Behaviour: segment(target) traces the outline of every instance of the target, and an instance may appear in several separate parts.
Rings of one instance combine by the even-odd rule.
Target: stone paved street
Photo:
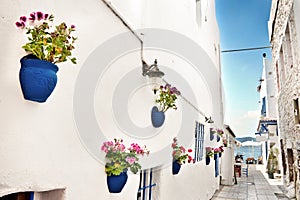
[[[249,165],[249,174],[248,178],[244,173],[242,176],[237,178],[237,184],[232,186],[221,186],[219,191],[216,192],[212,199],[213,200],[237,200],[235,199],[244,200],[273,200],[280,199],[289,200],[282,192],[277,185],[270,185],[266,178],[264,176],[261,171],[255,169],[255,165]]]

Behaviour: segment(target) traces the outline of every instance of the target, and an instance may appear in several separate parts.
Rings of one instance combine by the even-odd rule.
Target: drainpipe
[[[121,17],[121,16],[114,6],[112,5],[110,1],[104,0],[101,1],[112,11],[112,12],[124,25],[139,41],[141,45],[141,50],[140,55],[141,53],[140,57],[141,55],[141,61],[143,61],[143,40],[139,37],[138,33],[135,32],[126,21],[125,19]]]

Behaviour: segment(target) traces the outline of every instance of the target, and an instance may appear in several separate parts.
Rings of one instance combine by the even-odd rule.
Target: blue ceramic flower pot
[[[27,100],[38,102],[45,102],[50,95],[53,91],[56,85],[57,81],[57,75],[58,67],[54,64],[50,62],[39,59],[32,55],[27,55],[20,60],[21,64],[21,68],[19,74],[20,83],[24,98]]]
[[[208,156],[206,156],[206,165],[209,165],[210,163],[210,157]]]
[[[120,193],[125,185],[127,181],[128,177],[127,172],[123,172],[119,175],[115,175],[107,176],[107,183],[108,189],[110,193]]]
[[[223,153],[219,153],[219,158],[221,158],[222,154]]]
[[[179,173],[181,167],[181,163],[180,165],[177,161],[173,161],[172,166],[172,171],[173,175],[175,175]]]
[[[211,142],[214,138],[214,134],[212,133],[210,133],[209,138]]]
[[[217,136],[217,142],[221,141],[220,140],[220,136],[218,134]]]
[[[152,109],[151,113],[151,117],[152,125],[156,128],[161,127],[163,124],[165,120],[165,113],[161,111],[160,112],[156,106],[155,105]]]

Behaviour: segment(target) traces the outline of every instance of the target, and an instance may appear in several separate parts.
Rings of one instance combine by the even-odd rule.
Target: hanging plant
[[[75,25],[67,26],[65,22],[63,22],[58,25],[54,26],[53,22],[55,17],[51,14],[44,13],[40,12],[32,12],[29,17],[21,16],[19,20],[15,24],[18,28],[26,30],[28,42],[21,47],[29,54],[25,56],[20,60],[21,64],[21,68],[19,74],[20,83],[24,98],[28,100],[39,102],[45,102],[55,88],[57,81],[57,74],[58,68],[55,64],[69,60],[76,65],[76,58],[72,56],[72,50],[75,48],[74,43],[77,38],[71,35],[75,30]]]
[[[177,110],[176,102],[177,98],[178,97],[176,96],[181,94],[179,90],[178,91],[176,87],[173,87],[169,84],[167,84],[164,86],[161,85],[158,91],[159,93],[159,97],[154,101],[159,104],[159,111],[165,112],[169,109],[171,108],[175,110]]]
[[[172,87],[170,84],[166,84],[164,87],[162,84],[158,90],[158,93],[159,91],[158,97],[155,101],[157,104],[158,102],[158,107],[156,106],[153,107],[151,113],[151,118],[153,126],[157,128],[158,127],[162,126],[163,122],[164,124],[165,117],[165,113],[168,109],[173,108],[171,109],[177,110],[176,102],[178,94],[179,95],[180,95],[180,91],[177,90],[176,87]]]
[[[195,160],[187,153],[191,153],[192,151],[192,149],[185,150],[187,149],[182,146],[180,146],[179,147],[177,137],[173,138],[173,141],[172,146],[171,144],[173,150],[172,155],[173,159],[172,172],[174,174],[178,174],[178,173],[180,169],[182,164],[189,163],[195,163]]]
[[[124,144],[122,139],[114,139],[114,141],[108,141],[103,143],[101,150],[106,153],[105,157],[107,160],[105,167],[105,171],[107,175],[107,182],[108,188],[111,193],[120,193],[126,183],[127,179],[127,171],[129,170],[135,174],[141,169],[141,165],[138,163],[139,159],[139,156],[149,155],[149,152],[145,146],[142,147],[135,143],[132,143],[129,148],[126,148]]]

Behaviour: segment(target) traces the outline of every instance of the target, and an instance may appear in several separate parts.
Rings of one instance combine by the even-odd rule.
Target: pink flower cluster
[[[30,13],[30,16],[28,18],[26,16],[22,16],[20,17],[20,21],[19,21],[15,23],[17,27],[22,29],[26,27],[26,26],[27,18],[31,24],[32,24],[36,21],[43,21],[41,20],[47,21],[45,20],[53,21],[54,16],[52,15],[50,15],[46,13],[45,14],[39,11],[38,12],[34,12]],[[71,28],[74,29],[75,29],[75,25],[71,25]]]
[[[186,159],[188,159],[188,163],[194,162],[192,163],[196,162],[195,161],[190,155],[186,154],[186,150],[183,146],[179,146],[178,143],[176,136],[174,139],[173,137],[173,142],[171,146],[173,149],[172,155],[175,160],[179,161],[184,163]],[[187,152],[190,153],[192,152],[192,149],[188,149]]]
[[[137,159],[134,157],[128,157],[130,156],[126,157],[125,161],[126,159],[126,163],[127,161],[130,165],[131,164],[135,163]]]
[[[224,152],[223,146],[218,147],[213,149],[214,153],[220,153]]]
[[[222,129],[218,129],[216,130],[218,135],[222,136],[224,133]]]
[[[28,19],[32,24],[33,22],[34,24],[35,20],[41,21],[39,20],[47,20],[49,16],[49,14],[45,14],[39,11],[37,12],[33,12],[31,13],[29,18]],[[18,28],[25,28],[26,24],[25,24],[27,20],[27,18],[26,16],[21,16],[19,21],[15,23]]]
[[[130,147],[127,149],[131,152],[134,152],[139,155],[149,154],[149,152],[146,148],[146,147],[145,145],[142,149],[137,143],[132,143]]]
[[[179,90],[175,87],[173,87],[169,84],[164,85],[166,86],[160,86],[160,88],[163,92],[167,92],[169,90],[171,94],[181,95],[179,94],[181,94]],[[165,90],[167,91],[163,91],[163,89]]]
[[[113,141],[110,141],[104,142],[101,148],[101,150],[105,152],[106,153],[110,152],[108,151],[117,152],[125,152],[126,148],[124,144],[122,144],[123,140],[121,139],[114,139],[114,143]]]

